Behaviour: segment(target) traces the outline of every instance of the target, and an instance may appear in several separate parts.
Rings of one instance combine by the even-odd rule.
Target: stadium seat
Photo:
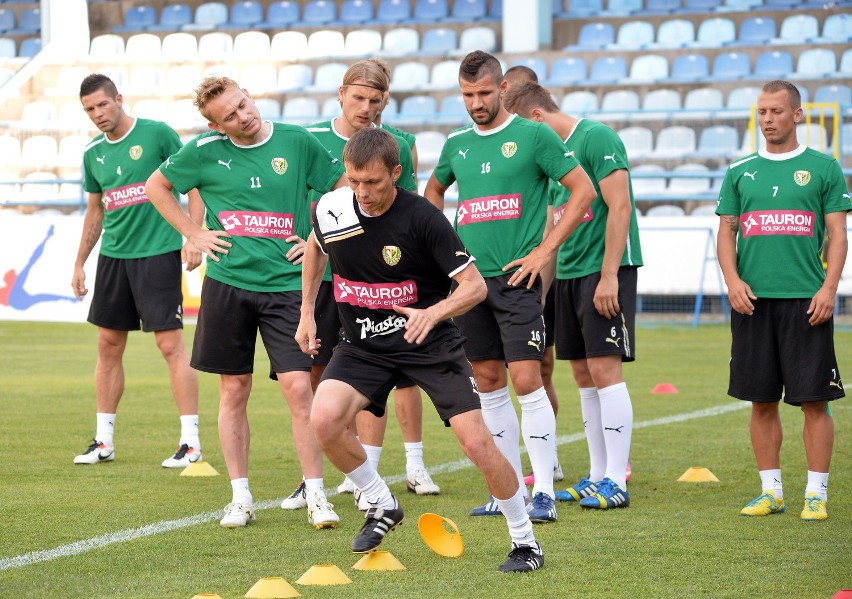
[[[243,61],[258,60],[259,58],[268,56],[270,52],[270,39],[266,32],[259,31],[246,31],[238,34],[234,37],[233,54],[234,59]]]
[[[275,67],[271,64],[255,63],[243,67],[240,73],[238,81],[239,85],[253,95],[261,95],[275,92],[277,87],[277,72]]]
[[[440,103],[437,121],[436,124],[446,125],[456,127],[471,121],[462,97],[459,94],[455,93],[443,98]]]
[[[668,61],[665,56],[654,54],[645,54],[634,58],[631,64],[628,79],[630,83],[647,82],[658,82],[669,78],[669,68]]]
[[[321,106],[320,120],[330,120],[341,115],[341,109],[338,96],[334,96],[326,99]],[[382,112],[383,118],[388,117],[395,116],[396,110],[394,107],[392,113],[387,112],[395,101],[392,99]]]
[[[132,67],[129,71],[128,78],[124,88],[126,95],[130,95],[149,96],[153,90],[157,90],[163,82],[164,76],[161,67],[145,64]]]
[[[608,0],[607,4],[607,8],[604,12],[605,15],[610,16],[624,16],[632,14],[642,10],[642,0]]]
[[[7,32],[9,35],[33,35],[41,32],[41,13],[40,8],[23,9],[18,15],[18,22],[15,28]]]
[[[421,62],[410,61],[408,62],[397,63],[393,69],[391,83],[391,89],[396,92],[410,91],[414,91],[427,88],[429,81],[429,67]]]
[[[523,66],[529,68],[534,71],[540,82],[547,80],[547,70],[548,72],[547,64],[542,58],[534,57],[527,57],[525,58],[516,59],[511,66]]]
[[[814,103],[838,103],[844,114],[849,114],[852,110],[852,90],[849,86],[840,84],[819,86],[814,95]],[[830,109],[825,112],[827,116],[834,116],[834,111]],[[819,113],[814,110],[814,117]]]
[[[44,171],[36,171],[28,174],[24,177],[25,183],[21,184],[20,191],[20,199],[25,202],[36,203],[44,203],[48,204],[57,198],[59,190],[59,186],[55,182],[57,178],[55,173]]]
[[[306,125],[320,121],[320,112],[317,100],[313,98],[303,97],[296,97],[286,100],[283,107],[282,116],[283,122],[301,125]]]
[[[683,5],[682,12],[693,12],[706,13],[711,12],[717,9],[721,6],[721,0],[684,0]]]
[[[177,130],[193,130],[202,131],[208,129],[208,120],[199,112],[192,99],[186,98],[182,98],[173,101],[168,107],[168,110],[165,116],[165,121]],[[163,117],[156,117],[160,119]]]
[[[142,31],[157,24],[157,16],[156,9],[152,6],[141,4],[129,9],[125,16],[123,25],[113,28],[113,32],[135,32]]]
[[[103,34],[95,36],[91,39],[89,53],[89,58],[95,58],[109,62],[124,55],[125,47],[124,38],[116,34]]]
[[[840,133],[842,141],[841,150],[841,154],[844,156],[848,156],[852,155],[852,122],[842,125]]]
[[[728,118],[736,118],[749,117],[751,112],[751,108],[756,102],[761,89],[757,87],[748,86],[731,89],[726,106],[727,109],[725,113]]]
[[[75,90],[78,90],[82,80],[92,72],[90,69],[80,66],[70,66],[66,65],[61,67],[56,77],[54,86],[42,89],[45,96],[67,96],[73,94]]]
[[[282,111],[280,103],[276,100],[271,98],[255,98],[255,104],[263,120],[268,120],[276,122],[281,121]]]
[[[0,8],[0,34],[5,34],[6,32],[14,29],[16,25],[16,14],[14,11]]]
[[[481,20],[487,18],[487,5],[485,0],[454,0],[449,22],[459,22],[468,23]]]
[[[345,0],[340,6],[340,12],[338,21],[334,24],[340,26],[362,25],[373,20],[374,16],[373,7],[372,3],[366,0]]]
[[[233,39],[230,34],[223,32],[209,32],[201,35],[198,41],[198,56],[210,60],[222,59],[229,58],[233,50]]]
[[[599,119],[604,120],[630,120],[640,108],[640,102],[638,94],[634,91],[630,90],[614,90],[604,94],[601,102]]]
[[[804,144],[814,149],[828,153],[831,148],[830,141],[825,128],[818,123],[800,123],[796,128],[798,142]]]
[[[782,50],[766,51],[759,55],[755,64],[754,73],[754,78],[768,81],[775,79],[783,79],[790,75],[794,70],[793,60],[792,56],[789,52]]]
[[[713,48],[732,43],[736,40],[736,28],[734,23],[731,19],[719,17],[715,17],[701,21],[699,26],[695,41],[693,45],[697,47],[704,47]]]
[[[198,38],[191,34],[186,32],[168,33],[162,40],[161,54],[165,59],[173,61],[187,60],[196,58],[198,54]]]
[[[681,8],[681,4],[680,0],[646,0],[644,9],[639,12],[642,14],[652,15],[677,13]]]
[[[31,58],[37,55],[42,50],[42,41],[40,37],[29,37],[21,41],[18,53],[18,57],[23,58]]]
[[[305,33],[298,31],[281,31],[273,35],[270,45],[270,55],[273,60],[302,60],[307,57],[308,47],[308,39]]]
[[[598,96],[592,92],[583,90],[567,93],[559,103],[561,111],[578,117],[590,115],[597,113],[599,109]]]
[[[16,57],[17,51],[15,40],[7,37],[0,37],[0,63],[5,59],[11,59]],[[8,80],[0,78],[0,86]]]
[[[240,83],[239,78],[239,73],[234,65],[225,63],[217,63],[204,68],[203,77],[209,77],[213,76],[218,77],[228,77]]]
[[[743,52],[726,52],[715,56],[713,67],[713,78],[717,80],[722,80],[741,79],[750,76],[750,65],[749,56]]]
[[[679,48],[691,44],[695,41],[695,27],[692,22],[684,19],[671,19],[660,24],[658,28],[656,41],[652,46],[656,48]]]
[[[459,60],[446,60],[437,63],[431,67],[429,89],[441,91],[446,90],[455,90],[458,86],[458,76],[460,64]]]
[[[425,125],[434,120],[437,115],[437,105],[434,97],[430,95],[413,95],[403,99],[399,111],[395,119],[400,126],[414,126]]]
[[[728,125],[716,125],[718,126],[707,127],[703,129],[700,135],[697,150],[695,155],[700,158],[715,159],[731,159],[737,152],[740,147],[740,143],[738,131],[735,127]]]
[[[699,81],[709,79],[709,63],[705,54],[691,53],[679,56],[673,61],[670,77],[670,81]]]
[[[166,70],[164,81],[164,90],[175,95],[189,95],[193,94],[195,88],[201,80],[201,72],[196,66],[185,65],[171,66]]]
[[[653,153],[654,158],[680,158],[694,154],[696,149],[695,129],[691,127],[679,126],[663,127],[658,133],[656,143]]]
[[[193,22],[183,26],[183,30],[202,31],[209,31],[228,23],[228,7],[222,2],[205,2],[197,6],[195,13]]]
[[[754,17],[746,19],[740,24],[740,31],[736,43],[740,45],[759,46],[770,42],[776,35],[776,23],[772,18],[764,17]]]
[[[489,11],[489,17],[494,20],[501,21],[503,14],[502,0],[490,0]]]
[[[417,133],[416,140],[418,159],[418,169],[423,172],[431,172],[433,168],[437,163],[444,145],[447,139],[446,135],[439,131],[428,130]]]
[[[73,131],[79,133],[87,131],[95,131],[94,126],[89,118],[83,109],[79,99],[74,99],[65,101],[60,104],[57,111],[57,123],[64,131]],[[79,87],[79,80],[75,87]],[[89,141],[91,136],[86,136]]]
[[[341,57],[345,55],[345,39],[343,34],[340,30],[323,29],[315,31],[308,36],[307,59],[325,58],[332,57]]]
[[[561,11],[557,16],[560,18],[573,19],[594,17],[604,11],[603,0],[571,0],[568,4],[567,10]]]
[[[839,69],[839,73],[841,77],[848,77],[852,76],[852,48],[845,50],[842,56]]]
[[[695,207],[690,211],[688,216],[695,217],[715,217],[716,213],[715,212],[717,208],[715,202],[700,205]]]
[[[575,84],[586,80],[587,76],[587,64],[582,58],[566,57],[555,59],[551,66],[549,77],[544,81],[544,85],[549,86],[559,86]]]
[[[496,33],[491,27],[479,26],[474,27],[465,27],[459,37],[459,47],[457,51],[450,54],[459,55],[465,55],[474,50],[481,50],[486,52],[493,53],[498,50]]]
[[[445,27],[439,27],[426,30],[422,38],[422,46],[420,50],[420,54],[431,55],[447,55],[458,48],[458,43],[456,31]]]
[[[605,48],[614,43],[615,39],[614,27],[611,24],[602,22],[594,22],[583,25],[580,31],[577,44],[572,46],[567,46],[565,50],[575,49],[584,50],[597,50]]]
[[[132,35],[127,39],[125,49],[125,58],[138,61],[146,61],[155,60],[161,56],[161,38],[151,33],[138,33]]]
[[[652,206],[646,211],[645,216],[650,217],[685,217],[686,215],[684,208],[678,205],[660,204]]]
[[[4,135],[0,135],[0,153],[3,157],[4,166],[15,167],[19,166],[21,159],[21,143],[18,137],[2,134]]]
[[[159,23],[155,25],[151,25],[145,28],[149,31],[180,31],[184,25],[192,24],[192,10],[189,5],[181,3],[168,4],[163,7],[160,16]]]
[[[813,41],[819,43],[844,43],[852,41],[852,14],[846,13],[828,15],[823,24],[822,35]]]
[[[135,103],[131,108],[130,112],[133,117],[157,120],[162,120],[169,109],[166,102],[162,100],[153,98],[145,98]]]
[[[283,93],[303,91],[311,85],[313,80],[313,71],[309,65],[302,63],[295,63],[281,67],[278,72],[277,87],[277,91]]]
[[[411,18],[411,4],[409,0],[381,0],[376,11],[376,20],[380,23],[399,23],[407,21]]]
[[[381,51],[382,43],[382,35],[379,31],[371,29],[355,29],[346,34],[345,41],[345,55],[349,57],[367,57],[376,55]]]
[[[803,51],[799,56],[796,71],[795,73],[796,77],[809,79],[827,77],[831,76],[836,70],[836,57],[833,51],[825,48],[814,48]]]
[[[748,11],[762,4],[764,0],[725,0],[724,5],[717,10],[732,11],[737,12]]]
[[[264,22],[264,7],[258,0],[242,0],[232,4],[228,21],[218,26],[221,29],[249,29],[257,27]]]
[[[644,48],[653,43],[654,39],[654,27],[650,22],[642,21],[628,21],[619,28],[615,44],[608,47],[611,49],[624,50],[628,50]]]
[[[625,59],[620,56],[605,56],[596,59],[592,65],[589,80],[594,83],[613,83],[625,79],[627,75],[627,67]]]
[[[798,8],[804,0],[763,0],[763,5],[767,10],[790,9],[794,8]]]
[[[294,0],[282,0],[270,4],[267,10],[266,20],[259,24],[259,27],[265,29],[287,29],[300,20],[300,4]]]
[[[110,78],[121,91],[128,80],[127,68],[121,66],[106,66],[100,69],[100,72]]]
[[[329,24],[336,20],[336,5],[331,0],[311,0],[305,4],[302,19],[298,25],[311,27],[318,26],[324,26]]]
[[[423,23],[442,22],[449,16],[449,9],[447,0],[415,0],[414,10],[410,22],[415,23]]]
[[[642,111],[632,116],[632,120],[664,120],[669,119],[678,114],[681,109],[681,97],[679,92],[675,90],[662,88],[664,89],[657,89],[647,92],[642,99]]]
[[[721,91],[715,88],[698,88],[688,91],[684,99],[684,112],[677,116],[681,118],[701,120],[709,120],[715,116],[715,112],[723,109],[723,96]]]
[[[416,29],[405,27],[393,28],[385,32],[381,54],[390,57],[404,57],[418,52],[420,40],[419,32]]]
[[[339,62],[324,62],[318,66],[314,74],[314,83],[308,87],[306,91],[313,92],[336,92],[342,83],[345,74],[348,68],[347,64]]]
[[[671,176],[668,187],[665,195],[674,196],[680,199],[693,199],[709,193],[711,189],[711,181],[709,177],[683,177]],[[673,170],[673,174],[682,173],[709,173],[709,169],[706,165],[697,163],[686,163],[675,166]]]
[[[659,197],[665,194],[667,181],[665,177],[658,177],[636,176],[648,173],[662,173],[666,172],[663,166],[656,164],[643,164],[631,168],[630,173],[631,185],[633,193],[635,199],[639,199],[651,197]],[[635,158],[627,147],[628,159]]]
[[[805,14],[789,15],[782,21],[779,36],[771,40],[772,43],[785,45],[794,44],[802,44],[810,42],[819,36],[819,24],[815,16]]]

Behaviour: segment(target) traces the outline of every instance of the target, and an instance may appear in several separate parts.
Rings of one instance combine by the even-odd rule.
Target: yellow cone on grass
[[[433,513],[425,513],[418,519],[418,529],[423,540],[431,549],[440,555],[447,557],[460,557],[463,552],[463,542],[457,526],[452,520]]]
[[[336,565],[330,564],[319,564],[313,566],[296,581],[297,584],[306,585],[334,585],[351,584],[352,580],[347,577]]]
[[[678,480],[678,482],[719,482],[719,480],[709,469],[702,467],[690,467]]]
[[[352,568],[358,570],[406,570],[405,566],[394,556],[389,551],[371,551],[363,556]]]
[[[207,462],[199,461],[190,464],[181,471],[180,476],[203,477],[207,477],[218,476],[219,474],[212,465]]]
[[[287,581],[280,577],[261,578],[244,596],[248,599],[282,599],[302,596],[301,594],[292,587]]]

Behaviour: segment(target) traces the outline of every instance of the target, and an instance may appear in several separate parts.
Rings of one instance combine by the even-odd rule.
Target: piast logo
[[[390,266],[394,266],[398,264],[401,259],[402,254],[400,248],[397,246],[384,246],[382,250],[382,255],[385,262]]]
[[[287,171],[288,167],[288,161],[284,158],[277,157],[272,159],[271,164],[272,168],[275,173],[279,175],[283,175]]]
[[[506,142],[501,146],[501,151],[504,157],[510,158],[516,154],[517,150],[517,142]]]
[[[810,182],[811,178],[811,173],[808,171],[799,170],[794,172],[793,177],[795,183],[800,186],[804,187]]]
[[[129,153],[130,157],[134,160],[138,160],[142,156],[143,152],[143,148],[139,145],[135,145],[129,149]]]

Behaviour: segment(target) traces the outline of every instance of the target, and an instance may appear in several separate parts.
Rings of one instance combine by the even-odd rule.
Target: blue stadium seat
[[[681,7],[681,0],[646,0],[644,9],[640,12],[643,14],[670,14],[678,12]]]
[[[625,59],[619,56],[608,56],[598,58],[593,62],[589,79],[592,83],[613,83],[625,79],[627,75],[627,65]]]
[[[687,12],[712,12],[722,5],[721,0],[684,0],[682,11]]]
[[[430,95],[413,95],[403,99],[398,113],[396,117],[396,123],[402,126],[423,125],[428,124],[436,118],[437,114],[437,106],[435,98]]]
[[[153,6],[143,5],[137,5],[130,9],[125,15],[124,25],[112,28],[114,32],[130,32],[143,31],[149,27],[157,25],[157,15],[156,10]]]
[[[789,52],[782,50],[764,52],[758,56],[754,69],[754,77],[758,79],[769,80],[785,78],[794,72],[794,68],[792,55]]]
[[[569,2],[568,9],[559,13],[559,18],[583,18],[594,17],[603,12],[603,0],[573,0]]]
[[[396,64],[393,70],[390,86],[394,92],[413,91],[427,88],[429,81],[429,67],[421,62],[417,61],[409,61]]]
[[[734,42],[736,39],[736,28],[734,23],[731,19],[719,17],[703,20],[699,26],[696,38],[695,46],[700,47],[709,47],[714,48]]]
[[[524,66],[533,70],[538,78],[539,82],[545,81],[547,78],[547,70],[548,72],[547,63],[542,58],[534,57],[527,57],[525,58],[518,59],[512,62],[511,66]]]
[[[3,34],[9,31],[14,29],[16,24],[16,14],[13,10],[9,10],[0,8],[0,34]]]
[[[415,0],[413,15],[409,22],[416,23],[429,23],[443,21],[449,16],[449,8],[447,0]]]
[[[455,30],[444,27],[439,27],[426,30],[422,38],[422,42],[421,53],[428,55],[446,55],[458,48],[458,43],[457,34]]]
[[[709,65],[708,58],[703,54],[692,53],[678,56],[673,62],[671,72],[670,79],[674,81],[694,81],[703,80],[709,78]]]
[[[565,50],[574,49],[595,50],[604,48],[614,43],[615,39],[614,27],[611,24],[602,22],[594,22],[583,25],[580,31],[576,45],[566,47]]]
[[[590,91],[582,90],[565,94],[560,103],[560,110],[568,114],[576,116],[585,116],[594,114],[598,112],[599,106],[597,95]]]
[[[374,16],[372,3],[367,0],[345,0],[340,6],[340,13],[338,21],[334,24],[341,26],[354,25],[360,25],[368,22],[372,20]]]
[[[380,23],[400,23],[411,18],[411,3],[407,0],[381,0],[378,6],[376,16],[376,20]]]
[[[338,89],[349,66],[348,64],[340,62],[324,62],[317,67],[314,76],[314,83],[305,90],[312,92],[336,92]]]
[[[846,85],[838,84],[819,86],[814,95],[814,102],[819,103],[831,103],[836,102],[841,106],[841,110],[844,114],[848,114],[852,109],[852,88]],[[833,115],[833,111],[828,111],[827,115]]]
[[[696,156],[703,158],[718,159],[729,159],[737,153],[740,147],[740,143],[738,131],[735,127],[728,125],[720,125],[716,126],[708,127],[702,130],[699,140]]]
[[[722,92],[715,88],[699,88],[688,91],[685,98],[683,107],[684,111],[679,116],[683,118],[699,120],[708,120],[714,117],[715,112],[723,109],[723,97]]]
[[[429,89],[436,90],[453,90],[458,88],[458,75],[460,62],[456,60],[445,60],[437,63],[431,68]]]
[[[776,26],[775,22],[772,18],[764,17],[752,17],[744,20],[740,26],[740,32],[736,42],[737,44],[758,46],[767,43],[771,40],[776,37]]]
[[[501,20],[503,12],[502,0],[491,0],[489,8],[489,16],[493,19],[497,20]]]
[[[725,0],[724,5],[717,10],[732,11],[748,11],[763,4],[763,0]]]
[[[600,108],[600,119],[613,120],[627,120],[633,117],[633,113],[640,111],[640,102],[638,94],[631,90],[614,90],[604,94]]]
[[[665,56],[654,54],[644,54],[633,59],[627,79],[634,83],[639,82],[656,82],[666,80],[669,76],[669,66],[668,61]]]
[[[178,31],[182,29],[184,25],[192,23],[192,10],[189,5],[181,3],[165,5],[161,11],[159,23],[156,25],[148,26],[146,30],[153,31]]]
[[[852,48],[848,48],[850,49],[845,50],[842,56],[838,73],[843,77],[852,77]]]
[[[659,130],[653,155],[659,158],[680,158],[693,155],[696,149],[695,128],[677,125],[663,128]]]
[[[819,36],[819,24],[815,16],[804,14],[799,14],[786,17],[782,22],[778,38],[773,39],[771,43],[782,44],[801,44],[808,43]]]
[[[302,19],[299,25],[306,26],[324,26],[336,20],[336,5],[331,0],[312,0],[305,4]]]
[[[442,99],[440,103],[440,107],[438,115],[438,124],[453,126],[460,126],[469,121],[470,118],[463,100],[462,96],[458,94],[453,94]]]
[[[619,28],[615,44],[609,47],[615,49],[636,49],[643,48],[653,43],[654,39],[654,27],[650,22],[642,21],[630,21],[625,23]]]
[[[409,55],[418,52],[420,44],[420,36],[416,29],[404,27],[390,29],[384,33],[382,52],[383,55],[393,57],[400,57]]]
[[[11,38],[4,37],[0,37],[0,59],[15,58],[17,54],[17,50],[15,40]],[[0,86],[2,86],[1,82]]]
[[[544,85],[549,86],[558,86],[575,84],[586,80],[588,71],[586,63],[582,58],[571,58],[559,58],[554,61],[551,66],[549,78],[545,80]]]
[[[827,17],[823,24],[822,35],[816,41],[820,43],[845,42],[852,41],[852,14],[845,13],[833,14]]]
[[[607,8],[605,14],[612,16],[623,16],[632,14],[642,10],[642,0],[608,0]]]
[[[658,28],[656,41],[652,46],[656,48],[678,48],[692,44],[695,40],[695,28],[693,22],[683,19],[671,19],[661,23]]]
[[[729,94],[726,106],[726,116],[730,118],[743,117],[749,117],[751,108],[756,102],[760,91],[759,87],[748,86],[746,87],[734,88]]]
[[[641,126],[630,126],[619,130],[617,132],[623,143],[627,152],[629,159],[639,159],[648,157],[653,152],[653,133],[649,128]]]
[[[763,0],[763,3],[767,10],[788,9],[797,8],[802,4],[803,0]]]
[[[634,198],[639,199],[659,197],[665,193],[667,180],[664,176],[658,177],[635,176],[641,173],[663,173],[665,170],[663,166],[658,164],[643,164],[635,167],[631,167],[631,185]],[[635,158],[627,147],[629,159]]]
[[[230,15],[228,22],[218,26],[222,29],[251,29],[256,27],[264,21],[263,6],[258,0],[244,0],[235,3],[231,6]]]
[[[266,20],[258,26],[265,29],[287,29],[300,20],[300,4],[294,0],[282,0],[271,4],[268,7]]]
[[[481,20],[487,18],[487,5],[485,0],[454,0],[450,20],[448,21],[469,22]]]
[[[483,26],[465,27],[459,38],[459,47],[457,52],[462,55],[478,49],[486,52],[493,53],[498,50],[496,33],[491,27]]]
[[[795,75],[799,78],[819,78],[832,76],[836,70],[836,57],[833,51],[825,48],[814,48],[803,51],[799,56]]]
[[[228,7],[222,2],[207,2],[198,5],[195,11],[193,23],[182,26],[184,30],[199,31],[210,31],[228,22]]]
[[[318,102],[315,98],[301,97],[293,97],[286,100],[283,106],[281,118],[282,117],[283,122],[294,124],[303,125],[311,124],[320,120],[320,111]]]
[[[679,92],[675,90],[662,88],[647,92],[642,99],[642,112],[632,116],[632,120],[666,120],[678,115],[681,109],[681,97]]]
[[[281,105],[277,100],[269,98],[256,98],[254,101],[262,120],[281,121],[282,112]]]
[[[713,65],[713,78],[729,80],[732,79],[741,79],[750,76],[750,62],[749,57],[746,53],[740,52],[727,52],[718,55],[715,59]]]
[[[32,58],[42,50],[42,42],[40,37],[31,37],[23,40],[20,45],[18,56],[21,57]]]
[[[299,91],[303,91],[311,85],[313,80],[313,70],[309,65],[302,63],[295,63],[282,66],[279,70],[277,77],[277,91],[284,93]]]

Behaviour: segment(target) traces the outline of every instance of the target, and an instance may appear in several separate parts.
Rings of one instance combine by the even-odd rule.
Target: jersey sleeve
[[[170,126],[163,122],[159,122],[157,134],[161,145],[161,150],[160,159],[164,161],[168,157],[178,152],[181,148],[183,146],[177,133]]]
[[[553,130],[548,125],[540,124],[536,136],[536,162],[546,175],[556,182],[580,164]]]
[[[614,171],[628,168],[628,159],[624,145],[617,133],[608,127],[604,126],[599,126],[592,131],[592,135],[585,136],[585,146],[584,151],[585,163],[588,168],[590,176],[597,181],[601,181]]]
[[[85,153],[83,161],[83,188],[86,193],[102,193],[103,191],[100,184],[92,174],[89,162],[89,154]]]
[[[439,183],[443,186],[448,187],[457,180],[451,166],[450,159],[449,149],[451,145],[449,141],[445,142],[440,154],[438,162],[433,170],[433,174]]]
[[[200,185],[200,177],[202,170],[200,156],[200,151],[197,144],[198,138],[195,138],[172,155],[167,156],[159,168],[160,171],[178,192],[184,194]]]
[[[400,163],[402,167],[402,172],[399,180],[397,184],[401,187],[411,191],[417,192],[417,175],[414,170],[411,146],[403,136],[397,136],[397,140],[400,150]]]
[[[314,233],[314,237],[321,251],[326,255],[328,254],[322,234],[319,228],[317,217],[317,209],[320,203],[319,201],[312,203],[311,216],[311,228]]]
[[[430,249],[433,257],[443,272],[451,278],[460,272],[469,264],[476,260],[471,256],[446,217],[438,209],[430,210],[424,228],[425,241]]]
[[[306,181],[310,188],[321,193],[328,192],[345,172],[342,162],[332,155],[313,134],[305,131],[304,136],[304,142],[306,146],[308,171]]]
[[[823,192],[824,213],[841,212],[847,212],[852,211],[852,202],[850,202],[850,195],[842,169],[836,160],[832,160],[831,165],[828,169],[824,194]]]
[[[740,215],[740,204],[739,195],[734,182],[733,170],[729,168],[726,173],[721,187],[719,199],[717,205],[716,214],[721,215]]]

